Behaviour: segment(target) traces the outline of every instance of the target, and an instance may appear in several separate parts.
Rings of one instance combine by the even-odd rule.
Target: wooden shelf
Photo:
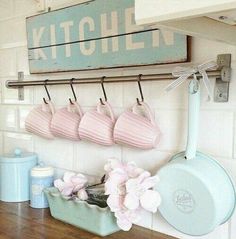
[[[232,45],[236,45],[236,26],[231,25],[220,22],[207,17],[196,17],[198,18],[193,18],[189,19],[174,21],[164,22],[160,24],[156,24],[155,27],[157,27],[161,29],[167,29],[187,35],[197,37],[206,38],[206,39],[218,41],[227,43]]]
[[[20,203],[8,203],[0,202],[0,211],[1,215],[0,220],[0,238],[3,239],[15,238],[26,239],[93,239],[99,239],[100,237],[72,226],[64,223],[53,218],[50,215],[49,209],[34,209],[30,208],[28,202]],[[175,238],[163,234],[142,228],[143,227],[134,226],[130,232],[124,232],[122,231],[103,238],[108,239],[128,239],[132,238],[141,239],[173,239]]]
[[[150,0],[146,1],[142,0],[135,0],[135,20],[137,25],[150,25],[162,29],[167,29],[187,35],[192,36],[200,37],[236,45],[236,0],[217,0],[195,1],[185,0],[181,1],[161,0]]]
[[[236,8],[236,0],[207,0],[203,1],[189,0],[180,0],[182,1],[176,0],[135,0],[135,19],[138,24],[147,24],[157,22],[161,24],[166,21],[175,21],[192,18],[203,16],[207,16],[207,15],[216,13],[229,11]]]

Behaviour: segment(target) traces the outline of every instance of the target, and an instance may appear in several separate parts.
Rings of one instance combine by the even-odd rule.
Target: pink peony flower
[[[145,171],[135,179],[131,179],[127,180],[126,185],[126,191],[127,193],[125,197],[124,204],[127,208],[131,210],[135,210],[139,208],[140,206],[144,209],[153,213],[157,211],[157,209],[161,202],[161,198],[159,193],[157,191],[151,190],[157,183],[159,180],[158,176],[151,177],[149,172]]]
[[[83,188],[79,190],[77,194],[78,198],[83,201],[87,200],[88,199],[88,195],[85,189],[86,188]]]
[[[72,172],[65,172],[63,179],[64,180],[58,179],[54,181],[54,186],[63,194],[61,195],[69,196],[80,191],[80,190],[84,190],[84,188],[86,185],[88,181],[86,177],[84,175],[80,174],[76,174]],[[83,194],[84,196],[84,191]],[[84,197],[85,199],[85,196]]]
[[[110,208],[112,212],[117,212],[123,210],[124,206],[123,208],[124,202],[124,196],[119,195],[115,194],[110,194],[107,200],[107,203]]]
[[[124,169],[120,168],[116,168],[118,169],[115,169],[109,173],[109,176],[106,182],[105,187],[105,194],[107,195],[114,194],[123,195],[125,192],[125,182],[127,181],[128,177],[127,173]]]
[[[136,223],[140,219],[139,214],[143,209],[152,212],[156,212],[158,207],[161,202],[161,198],[158,192],[151,189],[156,185],[159,180],[157,176],[151,177],[150,173],[140,168],[138,168],[134,162],[124,163],[115,159],[110,159],[104,168],[108,175],[108,178],[105,184],[105,194],[108,195],[107,203],[110,208],[112,212],[114,212],[117,219],[117,223],[119,227],[123,230],[127,231],[131,229],[133,223]]]
[[[133,223],[137,223],[140,219],[139,212],[140,214],[140,210],[123,210],[115,213],[115,217],[117,218],[117,224],[121,229],[125,231],[129,231],[131,228]]]
[[[110,158],[112,159],[109,159],[107,164],[105,164],[104,169],[108,174],[110,177],[109,173],[116,169],[120,169],[124,171],[127,175],[129,177],[136,177],[145,170],[142,169],[137,167],[137,166],[134,162],[130,162],[126,163],[120,161],[114,158]]]

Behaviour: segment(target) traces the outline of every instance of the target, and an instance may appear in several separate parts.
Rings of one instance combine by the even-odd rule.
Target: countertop
[[[57,239],[99,239],[100,237],[72,226],[59,221],[51,217],[49,209],[34,209],[30,208],[28,202],[20,203],[8,203],[0,202],[0,239]],[[105,239],[171,239],[175,238],[163,234],[142,228],[143,227],[134,226],[131,231],[127,232],[120,231],[104,238]]]

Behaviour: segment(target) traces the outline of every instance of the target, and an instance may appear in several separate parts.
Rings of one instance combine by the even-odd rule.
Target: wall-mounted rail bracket
[[[24,87],[18,87],[18,100],[23,101],[24,99]],[[24,72],[18,72],[18,82],[25,80],[24,79]]]
[[[217,56],[217,61],[218,69],[221,70],[221,77],[217,77],[216,80],[214,92],[214,101],[217,102],[228,102],[229,96],[229,85],[231,77],[231,54],[221,54]]]

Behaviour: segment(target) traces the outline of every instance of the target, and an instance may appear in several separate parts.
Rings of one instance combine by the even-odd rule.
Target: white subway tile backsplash
[[[236,184],[236,160],[234,159],[228,159],[224,158],[216,157],[216,159],[224,168],[232,179],[234,184],[235,186]],[[232,239],[236,238],[236,213],[235,211],[232,217],[229,222],[229,234],[230,234],[228,238]]]
[[[233,113],[229,111],[212,111],[201,110],[199,118],[200,118],[199,127],[198,148],[199,150],[213,155],[224,157],[232,157],[233,133],[232,129],[233,127]],[[185,150],[187,139],[187,131],[188,117],[186,111],[176,110],[156,110],[156,120],[159,125],[162,132],[162,139],[158,148],[160,150],[176,151],[180,151]]]
[[[84,141],[80,141],[80,142],[75,143],[75,150],[74,165],[74,169],[79,172],[85,173],[90,175],[101,176],[104,174],[104,166],[105,164],[109,158],[116,158],[121,160],[121,147],[117,146],[110,146],[110,147],[98,145],[93,143]]]
[[[3,152],[6,153],[10,153],[14,152],[15,149],[18,148],[22,149],[22,151],[32,152],[33,150],[33,143],[32,136],[27,134],[12,133],[8,133],[6,132],[4,133],[3,134]]]
[[[212,111],[201,111],[200,114],[199,137],[198,142],[198,146],[199,150],[213,155],[218,156],[230,158],[232,157],[233,149],[233,112],[227,111]]]
[[[151,172],[153,174],[155,174],[159,168],[165,164],[170,159],[171,155],[170,153],[163,152],[159,152],[159,151],[154,149],[152,150],[142,150],[133,148],[125,147],[124,145],[122,155],[123,162],[124,161],[130,162],[133,161],[140,167]]]
[[[16,76],[16,49],[12,48],[13,49],[0,49],[0,77],[12,76]]]
[[[77,99],[79,104],[84,107],[93,107],[97,105],[99,101],[99,98],[104,98],[101,85],[99,84],[84,84],[76,85],[73,86],[76,93]],[[62,106],[68,104],[68,99],[73,97],[72,91],[70,85],[65,86],[48,86],[49,91],[52,99],[55,105]],[[104,87],[107,95],[108,102],[114,107],[123,107],[123,84],[117,83],[116,84],[104,83]],[[61,77],[55,74],[51,74],[50,77],[38,77],[42,80],[48,79],[65,79],[63,78],[69,79],[73,77],[83,80],[83,76],[90,77],[99,77],[101,74],[100,70],[99,73],[88,74],[82,73],[78,74],[78,75],[70,73],[66,74],[62,74]],[[38,104],[42,102],[42,97],[46,96],[46,93],[43,87],[35,87],[35,95],[34,104]],[[108,76],[112,74],[108,72]],[[106,75],[106,70],[103,75]],[[115,91],[114,89],[115,86]]]
[[[25,120],[30,111],[33,109],[33,106],[20,106],[18,109],[18,116],[19,118],[18,125],[19,123],[18,127],[19,131],[26,132],[25,127]]]
[[[72,98],[72,100],[74,99],[73,96],[71,89],[69,85],[65,86],[47,86],[49,93],[51,97],[52,102],[56,108],[60,108],[61,107],[69,104],[69,98]],[[44,96],[47,100],[48,98],[46,92],[44,88],[45,87],[35,87],[34,89],[35,93],[34,98],[34,104],[40,104],[43,102],[43,98]],[[78,102],[80,105],[80,98],[78,94]],[[76,91],[76,88],[75,89]]]
[[[3,101],[3,95],[2,82],[0,80],[0,101],[1,105]],[[5,86],[4,85],[4,87],[5,87]]]
[[[58,168],[54,166],[54,177],[55,179],[62,178],[63,178],[64,173],[67,171],[69,171],[64,169]]]
[[[231,177],[234,183],[235,186],[236,184],[236,160],[234,159],[229,159],[221,158],[217,157],[216,159],[224,168]],[[230,221],[229,222],[229,232],[230,234],[228,238],[232,239],[236,238],[236,213],[235,211]]]
[[[5,106],[1,105],[0,108],[0,129],[6,131],[16,131],[17,129],[17,119],[18,121],[17,114],[17,108],[14,106]]]
[[[4,153],[3,152],[3,134],[4,133],[0,132],[0,154]]]
[[[0,21],[2,20],[10,17],[13,16],[13,12],[14,6],[13,0],[1,0],[0,3],[0,13],[1,11],[0,17]]]
[[[186,82],[179,86],[178,89],[173,90],[170,92],[165,92],[165,87],[173,81],[162,81],[158,82],[145,82],[141,83],[145,102],[149,104],[151,108],[162,109],[167,109],[186,108],[187,106],[187,87],[188,83]],[[140,98],[140,94],[139,92],[138,85],[135,81],[134,83],[126,83],[124,87],[124,106],[128,106],[133,105],[136,101],[136,97]]]
[[[17,61],[16,64],[17,72],[24,72],[24,75],[28,75],[30,74],[29,71],[29,65],[28,54],[28,50],[26,46],[24,47],[18,47],[16,50]]]
[[[229,111],[211,111],[201,110],[199,118],[200,118],[199,128],[198,147],[199,150],[214,155],[224,157],[232,157],[233,133],[232,129],[233,127],[233,113]],[[180,151],[185,150],[186,143],[187,139],[187,131],[188,117],[186,111],[176,110],[156,110],[156,120],[159,125],[162,132],[162,139],[158,148],[160,150],[176,151]]]
[[[234,114],[234,128],[232,130],[234,133],[234,138],[233,153],[233,158],[236,159],[236,114]]]
[[[34,15],[37,13],[37,3],[34,2],[36,1],[26,0],[15,0],[14,3],[14,15],[19,15],[23,16]]]
[[[162,137],[159,146],[156,148],[163,151],[181,151],[185,150],[186,141],[187,137],[187,112],[183,110],[157,110],[156,109],[155,114],[156,121],[159,126],[162,133]]]
[[[10,78],[4,78],[4,80],[2,86],[2,103],[7,104],[32,104],[33,102],[33,89],[31,88],[24,88],[24,100],[19,100],[18,96],[18,92],[17,89],[16,89],[7,88],[5,85],[7,80],[13,80]]]
[[[230,221],[229,226],[230,231],[229,232],[229,238],[232,239],[236,238],[236,225],[235,227],[236,223],[236,213],[235,211]]]
[[[53,87],[51,86],[47,86],[49,93],[51,97],[52,103],[56,106],[61,104],[63,105],[68,102],[66,100],[65,92],[67,92],[66,86],[64,90],[60,87],[58,86],[56,86],[58,91],[62,94],[60,98],[57,97],[61,95],[59,93],[57,94],[54,86],[54,90]],[[37,105],[43,103],[43,98],[44,96],[47,100],[48,98],[46,92],[43,86],[41,87],[35,87],[33,88],[34,92],[34,98],[33,103]]]
[[[77,88],[78,101],[79,101],[81,105],[89,107],[94,106],[96,106],[99,101],[99,97],[100,98],[104,99],[104,94],[103,96],[102,88],[100,84],[86,84],[84,85],[78,85]],[[123,105],[123,85],[119,83],[115,83],[115,85],[109,84],[111,83],[107,84],[104,83],[104,87],[107,95],[108,102],[114,107],[122,107]]]
[[[0,43],[0,48],[4,48],[7,45],[14,43],[21,43],[22,45],[23,41],[26,45],[26,30],[25,19],[23,18],[16,18],[0,22],[0,36],[1,34]]]
[[[217,54],[222,54],[231,53],[232,55],[232,60],[235,60],[235,46],[224,43],[218,42],[213,42],[209,40],[200,38],[194,38],[191,38],[191,49],[192,49],[191,53],[191,57],[192,61],[200,64],[207,61],[211,60],[216,61]]]
[[[73,147],[73,143],[69,141],[65,140],[58,139],[50,140],[45,139],[35,136],[34,137],[34,151],[38,154],[39,158],[39,160],[44,162],[52,166],[68,170],[74,170],[73,164],[74,152]]]
[[[215,160],[220,163],[232,179],[234,182],[236,186],[236,160],[234,159],[225,158],[219,157],[214,157]]]

